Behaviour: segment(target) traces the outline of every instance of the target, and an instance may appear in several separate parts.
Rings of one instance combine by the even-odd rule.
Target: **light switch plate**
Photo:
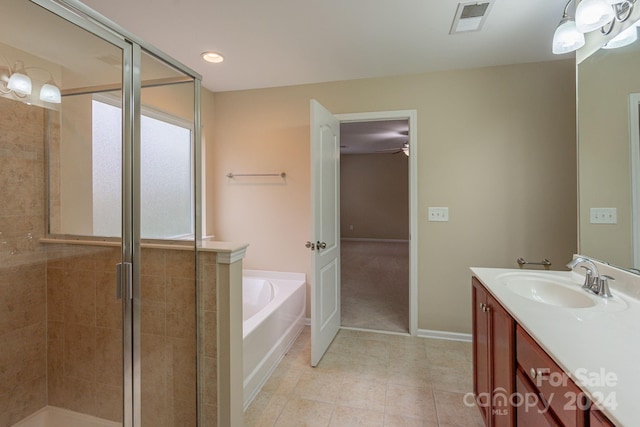
[[[595,224],[617,224],[617,208],[590,208],[590,223]]]
[[[449,220],[449,216],[448,207],[428,207],[428,221],[436,221],[445,222]]]

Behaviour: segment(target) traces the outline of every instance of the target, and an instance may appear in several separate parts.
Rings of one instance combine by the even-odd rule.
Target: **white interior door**
[[[311,100],[311,158],[313,239],[310,244],[312,251],[311,304],[311,365],[316,367],[340,328],[340,275],[339,202],[339,161],[340,155],[339,120],[315,100]]]

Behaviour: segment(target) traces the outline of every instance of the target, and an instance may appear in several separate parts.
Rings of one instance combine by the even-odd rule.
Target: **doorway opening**
[[[417,241],[409,237],[416,234],[415,229],[416,158],[415,111],[399,111],[395,112],[365,113],[337,116],[340,121],[340,199],[341,275],[341,327],[413,334],[417,333],[417,302],[416,263]]]

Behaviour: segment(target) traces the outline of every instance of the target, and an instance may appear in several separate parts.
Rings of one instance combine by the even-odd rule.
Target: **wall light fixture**
[[[584,33],[590,32],[599,29],[603,35],[611,34],[616,22],[625,22],[631,15],[636,0],[581,0],[577,5],[575,12],[575,20],[571,19],[568,14],[569,5],[573,0],[568,0],[564,9],[563,16],[554,34],[552,48],[553,54],[561,54],[575,51],[585,45]],[[627,29],[619,35],[619,40],[614,41],[618,36],[608,42],[609,48],[621,47],[633,42],[638,37],[634,26],[634,30],[627,33]]]
[[[18,98],[24,99],[31,95],[33,87],[31,77],[27,74],[27,70],[40,70],[46,72],[49,76],[49,80],[40,87],[39,98],[42,101],[52,103],[61,103],[61,94],[60,90],[54,81],[51,72],[45,69],[38,67],[25,67],[22,61],[16,61],[13,68],[9,66],[5,67],[0,67],[0,93],[8,94],[12,94]],[[9,63],[5,57],[7,64]]]

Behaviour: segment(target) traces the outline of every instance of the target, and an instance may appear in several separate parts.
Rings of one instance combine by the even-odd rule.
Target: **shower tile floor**
[[[465,403],[474,400],[464,396],[472,391],[472,352],[471,343],[429,339],[399,335],[341,329],[317,368],[310,367],[310,328],[306,327],[288,353],[284,357],[245,413],[245,427],[322,426],[387,426],[464,427],[483,426],[478,409]]]

